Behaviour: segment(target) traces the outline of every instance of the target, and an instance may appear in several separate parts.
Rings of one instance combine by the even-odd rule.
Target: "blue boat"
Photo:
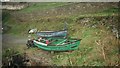
[[[66,37],[67,35],[67,30],[62,30],[58,31],[43,31],[35,33],[37,34],[37,36],[46,37]]]

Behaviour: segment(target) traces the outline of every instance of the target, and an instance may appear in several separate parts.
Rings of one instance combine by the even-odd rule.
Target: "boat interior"
[[[38,38],[36,41],[43,43],[47,44],[46,43],[46,39],[47,40],[49,41],[48,46],[58,46],[62,45],[73,44],[78,41],[80,41],[80,39],[71,39],[59,38],[42,38],[42,39],[38,41]]]

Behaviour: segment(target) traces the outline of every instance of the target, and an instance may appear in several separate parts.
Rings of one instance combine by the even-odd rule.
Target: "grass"
[[[66,5],[67,4],[69,3],[59,2],[52,2],[54,3],[50,2],[51,3],[47,2],[41,2],[43,3],[32,4],[31,6],[24,9],[19,12],[28,13],[30,13],[36,11],[45,10],[55,8]]]
[[[6,24],[12,27],[10,31],[8,31],[8,33],[11,33],[16,35],[16,34],[27,34],[27,32],[26,31],[28,31],[30,28],[38,28],[39,30],[61,30],[61,29],[64,29],[64,24],[63,24],[65,21],[57,22],[57,21],[51,22],[51,23],[46,21],[45,23],[39,23],[45,27],[40,27],[40,25],[39,26],[37,22],[29,22],[29,23],[15,23],[16,20],[13,19],[13,20],[11,19],[6,21],[7,23],[5,23]],[[72,28],[72,23],[71,22],[74,22],[80,18],[85,18],[86,17],[87,18],[87,17],[105,17],[106,16],[107,17],[107,16],[117,16],[117,14],[111,13],[110,14],[107,14],[108,13],[84,14],[84,15],[74,16],[74,17],[73,16],[71,17],[71,16],[67,17],[68,18],[67,24],[69,22],[70,24],[69,25],[71,25],[70,27],[68,26],[69,28]],[[64,17],[61,16],[60,19],[65,17]],[[54,25],[51,25],[51,24],[54,24]],[[51,26],[48,26],[48,25],[51,25]],[[55,27],[54,25],[56,25]],[[46,19],[46,18],[43,18]],[[18,25],[20,25],[18,26]],[[23,27],[21,28],[21,27]],[[56,27],[58,27],[56,28]],[[52,17],[51,18],[52,18]],[[66,17],[65,18],[66,18]],[[4,24],[4,23],[3,23]],[[8,23],[8,24],[7,23]],[[14,23],[14,24],[13,24]],[[17,27],[16,27],[17,26]],[[19,31],[18,31],[19,30]],[[22,31],[22,32],[21,32]]]
[[[100,12],[93,13],[81,14],[65,15],[61,15],[53,16],[55,15],[51,16],[43,17],[42,16],[43,22],[41,21],[42,20],[38,20],[42,18],[37,18],[37,17],[35,18],[39,21],[39,22],[35,21],[37,20],[33,20],[29,19],[29,21],[23,22],[22,23],[18,20],[16,18],[12,17],[14,15],[10,15],[8,10],[7,12],[5,11],[3,11],[3,25],[9,26],[11,27],[9,31],[6,32],[12,34],[17,35],[17,34],[21,35],[26,34],[28,33],[25,31],[27,31],[31,28],[38,28],[40,30],[56,30],[63,29],[64,24],[63,26],[63,24],[66,20],[69,24],[70,23],[77,21],[79,18],[92,17],[101,17],[114,16],[118,16],[118,11],[119,13],[118,9],[120,8],[109,8]],[[32,5],[22,10],[21,10],[17,12],[22,12],[27,13],[25,12],[31,13],[35,11],[40,11],[48,9],[52,9],[53,7],[53,9],[58,8],[61,6],[65,7],[63,6],[67,5],[71,3],[56,2],[50,3],[47,2],[47,3],[42,2],[44,3],[42,3],[32,4]],[[45,21],[48,19],[52,19],[53,21],[51,22]],[[43,23],[40,23],[40,25],[37,25],[39,24],[37,23],[41,22]],[[43,24],[43,27],[40,27],[41,24],[42,26]],[[57,18],[58,20],[55,19]],[[53,25],[50,24],[55,24]],[[52,25],[50,26],[47,25]],[[28,16],[27,18],[29,18]],[[71,23],[70,25],[72,25]],[[49,10],[48,11],[49,13]],[[55,25],[57,26],[54,26]],[[71,29],[71,26],[70,27]]]
[[[119,58],[117,57],[118,53],[119,52],[117,46],[118,48],[118,44],[119,45],[116,40],[115,37],[112,32],[105,27],[107,26],[100,26],[100,22],[105,22],[101,20],[105,18],[103,17],[107,17],[114,16],[112,17],[118,16],[118,8],[110,8],[106,10],[104,10],[101,12],[94,13],[82,14],[66,15],[62,15],[43,17],[43,21],[37,22],[36,20],[32,20],[21,22],[13,17],[14,18],[10,17],[9,18],[9,14],[8,14],[8,18],[4,18],[4,23],[2,23],[11,27],[11,29],[7,32],[4,34],[8,34],[20,36],[26,35],[27,37],[27,30],[31,28],[37,28],[40,30],[59,30],[63,29],[64,25],[64,23],[66,20],[68,24],[68,28],[69,36],[74,37],[81,38],[82,40],[78,50],[76,50],[72,52],[61,52],[53,54],[51,60],[52,58],[53,64],[60,66],[65,66],[69,65],[78,66],[84,66],[82,65],[89,66],[98,66],[113,65],[117,65],[118,63]],[[69,3],[38,3],[37,5],[33,5],[30,7],[24,9],[20,11],[17,12],[30,13],[31,13],[35,11],[41,11],[53,8],[58,8],[59,6],[63,6]],[[83,21],[81,24],[81,20],[84,20],[84,18],[90,18],[90,21],[85,23],[92,25],[90,24],[96,24],[97,22],[97,27],[88,27],[83,24]],[[95,42],[97,41],[98,43],[99,39],[100,41],[99,45]],[[46,21],[46,19],[51,19],[51,21]],[[103,18],[99,20],[97,20],[100,18]],[[106,18],[107,23],[109,23]],[[114,21],[115,23],[117,22],[115,21]],[[4,16],[6,16],[5,14]],[[99,18],[97,19],[95,18]],[[104,57],[105,55],[105,59]]]
[[[107,12],[112,13],[110,12],[114,13],[117,12],[118,13],[119,12],[119,8],[111,8],[107,10],[102,11],[105,12],[106,12],[109,13]]]
[[[64,64],[63,65],[67,65],[71,65],[72,62],[72,65],[76,66],[84,66],[82,65],[89,66],[98,66],[109,65],[108,62],[114,65],[115,63],[115,62],[111,60],[112,56],[116,57],[114,56],[115,55],[119,55],[117,54],[118,52],[118,48],[116,47],[115,46],[116,49],[111,50],[112,48],[114,48],[114,44],[115,45],[117,45],[117,43],[115,43],[107,47],[111,47],[107,49],[109,49],[106,53],[105,51],[106,57],[108,59],[104,59],[103,56],[103,54],[101,53],[103,53],[101,48],[104,46],[106,46],[110,44],[111,43],[106,43],[100,42],[102,43],[101,45],[97,45],[95,42],[95,41],[103,39],[107,37],[108,36],[110,37],[111,35],[107,35],[106,33],[104,37],[103,35],[105,34],[101,33],[100,36],[98,35],[93,34],[95,33],[95,31],[101,32],[100,30],[92,29],[88,30],[90,29],[85,29],[86,32],[83,33],[84,37],[83,35],[82,40],[78,50],[74,51],[70,53],[62,53],[55,55],[55,57],[54,57],[55,59],[54,59],[53,59],[55,64],[60,65],[61,65],[63,64],[62,63],[62,61],[71,59],[71,63],[68,61]],[[58,55],[61,56],[61,57],[60,58],[62,59],[56,59],[57,57]],[[106,40],[102,40],[105,41],[107,40],[107,42],[111,38],[107,38]],[[108,52],[111,54],[109,55],[107,54]],[[113,59],[117,62],[119,62],[115,60],[115,58]],[[112,43],[115,41],[111,41]],[[118,59],[118,58],[117,56],[116,59]],[[116,52],[113,51],[115,50]],[[60,55],[65,55],[63,56]],[[109,50],[110,51],[111,51],[110,53]],[[103,44],[105,45],[102,45]],[[109,61],[110,60],[112,61]]]

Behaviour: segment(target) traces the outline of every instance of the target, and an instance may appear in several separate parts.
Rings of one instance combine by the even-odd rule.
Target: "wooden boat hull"
[[[38,42],[34,40],[33,42],[35,46],[38,46],[36,47],[40,48],[44,50],[51,51],[65,51],[74,50],[78,49],[78,47],[80,44],[80,40],[78,40],[75,42],[70,44],[62,45],[53,45],[55,46],[47,45],[39,44]]]

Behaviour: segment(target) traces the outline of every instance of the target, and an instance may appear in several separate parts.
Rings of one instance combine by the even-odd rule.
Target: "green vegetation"
[[[9,49],[5,49],[3,52],[3,56],[2,54],[3,59],[12,57],[14,55],[22,54],[22,52],[20,52],[12,48],[7,48]]]
[[[53,2],[49,3],[50,2],[43,2],[41,3],[33,4],[29,7],[25,8],[26,9],[21,10],[21,12],[26,13],[30,13],[34,11],[46,10],[49,9],[56,8],[61,6],[61,7],[69,3],[59,2],[54,3],[56,2],[51,3]]]
[[[119,45],[118,41],[113,34],[110,29],[106,28],[109,27],[115,23],[117,24],[118,22],[117,18],[118,14],[118,8],[109,8],[105,10],[100,9],[102,10],[100,12],[90,13],[85,14],[84,12],[80,14],[76,14],[77,10],[74,13],[67,15],[68,12],[65,13],[67,14],[62,14],[64,15],[58,13],[57,15],[52,14],[46,14],[42,16],[35,16],[33,12],[35,11],[50,12],[50,10],[51,8],[57,11],[59,10],[55,9],[60,7],[60,6],[64,7],[64,6],[69,3],[37,3],[39,4],[34,4],[31,6],[29,6],[29,7],[19,11],[17,11],[13,11],[17,13],[18,12],[18,15],[20,15],[23,13],[33,13],[33,17],[31,18],[29,14],[25,16],[17,16],[17,19],[15,14],[11,12],[11,14],[4,14],[3,17],[3,25],[11,27],[9,30],[10,31],[5,32],[5,34],[20,36],[28,35],[27,32],[30,28],[36,28],[39,30],[59,30],[63,29],[65,20],[68,24],[68,31],[69,36],[74,37],[81,38],[82,40],[78,50],[77,50],[70,52],[57,52],[54,54],[52,54],[52,58],[53,64],[67,66],[65,65],[81,66],[85,65],[86,66],[101,66],[105,65],[107,66],[112,65],[110,66],[117,65],[118,65],[119,60],[118,55],[117,57],[119,51],[118,46]],[[68,5],[65,10],[67,11],[67,10]],[[63,13],[62,10],[61,13]],[[93,10],[95,10],[94,8]],[[4,18],[5,17],[7,18]]]
[[[119,12],[119,8],[111,8],[107,10],[105,10],[103,11],[109,13],[107,12],[111,13],[109,12],[113,13],[115,12],[118,13]]]

